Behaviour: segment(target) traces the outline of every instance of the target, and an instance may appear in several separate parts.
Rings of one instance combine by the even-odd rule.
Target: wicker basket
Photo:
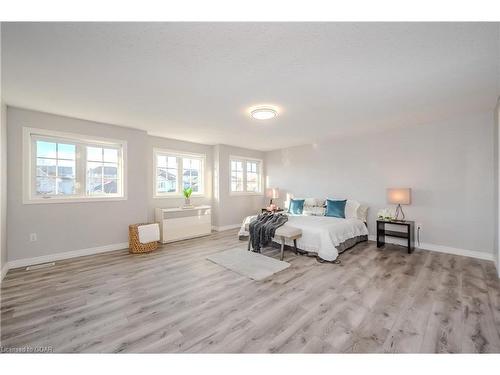
[[[145,253],[153,251],[158,248],[158,242],[155,241],[144,244],[139,241],[138,227],[142,225],[147,225],[148,223],[137,224],[129,225],[129,253]]]

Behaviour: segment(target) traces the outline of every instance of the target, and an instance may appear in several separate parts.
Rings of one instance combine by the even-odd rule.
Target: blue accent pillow
[[[327,199],[326,206],[325,216],[343,218],[345,218],[345,212],[346,200],[333,200]]]
[[[295,215],[302,215],[303,213],[303,209],[305,200],[304,199],[300,200],[297,200],[291,199],[289,205],[289,207],[288,212]]]

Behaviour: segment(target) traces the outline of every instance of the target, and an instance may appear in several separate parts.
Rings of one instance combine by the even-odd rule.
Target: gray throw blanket
[[[252,221],[249,225],[249,230],[250,240],[254,252],[260,252],[261,247],[265,246],[271,241],[274,236],[276,229],[281,226],[285,224],[288,220],[288,216],[281,214],[266,212],[259,215],[256,220]]]

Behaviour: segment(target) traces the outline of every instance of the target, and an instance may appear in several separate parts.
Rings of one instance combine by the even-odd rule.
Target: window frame
[[[248,195],[256,196],[263,196],[263,179],[264,175],[263,170],[263,160],[261,159],[241,156],[233,155],[229,155],[229,174],[229,196],[250,196]],[[242,162],[243,166],[243,191],[233,191],[231,182],[232,172],[231,165],[233,161],[237,161]],[[257,162],[259,171],[257,174],[258,180],[257,186],[259,187],[257,192],[247,190],[247,162]]]
[[[123,140],[104,138],[37,128],[23,127],[23,147],[22,151],[23,161],[22,168],[23,179],[22,183],[23,187],[23,204],[81,203],[90,202],[127,200],[127,142]],[[44,196],[36,194],[36,169],[37,163],[36,142],[41,140],[50,142],[70,144],[75,145],[75,194],[71,195],[46,195]],[[86,190],[87,181],[86,172],[87,161],[86,152],[86,147],[95,147],[116,148],[118,151],[118,167],[117,174],[119,183],[117,187],[118,193],[114,194],[105,194],[87,195]]]
[[[200,190],[199,192],[193,192],[191,197],[205,197],[206,179],[206,154],[202,154],[159,148],[153,148],[153,163],[152,178],[153,184],[152,191],[154,199],[168,199],[173,198],[175,199],[184,198],[183,192],[183,158],[199,159],[201,163],[200,167],[201,173],[201,178],[199,178]],[[157,188],[157,170],[158,166],[157,159],[158,155],[163,156],[177,157],[177,192],[158,193]]]
[[[229,164],[229,180],[230,184],[229,189],[230,193],[239,194],[246,193],[245,178],[246,167],[245,169],[246,160],[235,158],[231,158]],[[232,164],[234,163],[241,163],[241,185],[242,189],[241,191],[235,190],[232,189],[232,177],[233,173]],[[235,170],[236,173],[240,172],[239,170]]]

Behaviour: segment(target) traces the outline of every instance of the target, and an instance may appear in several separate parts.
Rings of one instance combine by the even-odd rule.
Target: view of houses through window
[[[157,179],[157,193],[177,193],[178,170],[178,166],[177,157],[173,156],[163,155],[157,155],[157,169],[156,173]]]
[[[108,194],[116,194],[118,191],[118,151],[119,150],[101,147],[87,147],[87,169],[86,167],[87,194],[91,195]]]
[[[262,188],[261,187],[262,175],[261,168],[261,160],[248,159],[236,157],[231,157],[230,162],[230,188],[232,193],[260,193]]]
[[[37,141],[36,176],[36,194],[49,194],[58,195],[56,194],[70,195],[75,193],[75,171],[76,149],[75,145],[69,144],[41,141]]]
[[[122,196],[122,178],[121,174],[122,154],[122,145],[102,145],[85,143],[78,139],[61,138],[42,135],[31,135],[32,159],[33,164],[30,175],[30,199],[45,198],[70,198],[118,196]]]
[[[204,193],[203,189],[204,173],[204,161],[205,159],[203,155],[184,155],[180,153],[155,150],[155,196],[174,196],[181,195],[183,189],[191,187],[194,195],[200,195]]]

